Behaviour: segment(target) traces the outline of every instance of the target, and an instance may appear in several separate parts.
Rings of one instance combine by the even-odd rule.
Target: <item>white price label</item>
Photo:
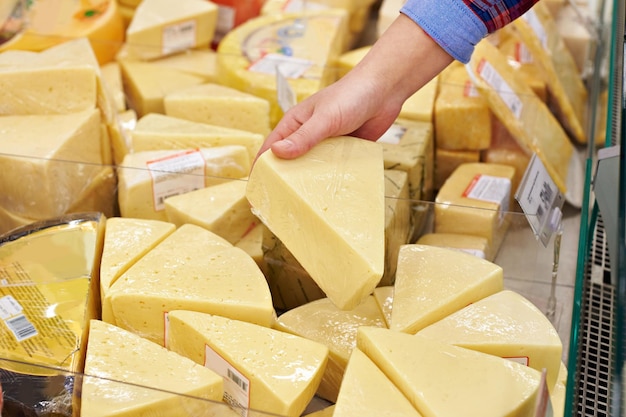
[[[531,28],[539,40],[543,48],[547,50],[548,44],[548,38],[547,33],[544,27],[536,13],[532,8],[525,13],[522,17]]]
[[[195,20],[189,20],[179,23],[170,25],[163,28],[162,37],[162,53],[166,55],[185,50],[194,47],[196,43],[196,24]]]
[[[256,61],[247,68],[251,71],[275,75],[278,72],[278,66],[283,77],[296,79],[302,77],[307,70],[313,66],[313,62],[305,59],[297,58],[275,53],[271,53],[265,55]]]
[[[224,379],[224,401],[230,405],[240,416],[247,417],[250,401],[250,380],[240,372],[223,357],[209,346],[205,344],[205,359],[204,366],[214,371]]]
[[[22,306],[19,303],[14,297],[10,295],[6,295],[0,299],[0,319],[5,320],[13,316],[20,314],[23,310]]]
[[[509,201],[511,193],[511,182],[508,178],[492,176],[488,175],[478,174],[472,180],[463,193],[463,197],[486,201],[495,203],[499,205],[499,211],[500,221],[502,221],[506,212],[509,210]]]
[[[483,80],[492,88],[497,92],[504,103],[513,114],[515,118],[519,119],[521,115],[523,107],[522,101],[506,81],[496,70],[490,63],[483,59],[478,66],[478,73]]]

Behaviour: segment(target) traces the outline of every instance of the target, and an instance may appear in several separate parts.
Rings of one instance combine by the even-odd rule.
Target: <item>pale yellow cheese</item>
[[[250,226],[240,240],[235,243],[235,246],[243,250],[254,259],[257,264],[267,277],[267,266],[264,257],[263,243],[264,233],[266,233],[266,227],[256,218],[255,223]]]
[[[539,372],[546,368],[548,388],[552,387],[556,384],[561,365],[562,343],[557,331],[545,315],[533,304],[520,294],[509,290],[505,290],[494,294],[467,306],[419,331],[417,334],[443,342],[512,360],[535,369]]]
[[[43,219],[64,214],[77,198],[100,173],[102,160],[100,136],[101,135],[100,114],[95,108],[84,112],[59,115],[2,116],[2,140],[0,144],[0,166],[4,173],[0,178],[0,205],[17,215],[37,219]]]
[[[261,326],[219,316],[187,311],[171,311],[168,315],[167,343],[168,348],[212,369],[220,369],[222,375],[225,379],[225,391],[228,391],[228,384],[233,382],[230,375],[235,372],[241,375],[238,380],[245,379],[247,402],[240,401],[252,409],[284,416],[300,416],[313,396],[320,382],[328,355],[328,350],[324,345],[304,338]],[[219,355],[222,361],[216,360],[215,355]]]
[[[512,416],[529,417],[534,416],[534,408],[540,385],[541,373],[526,366],[494,356],[442,343],[420,336],[407,334],[387,329],[375,328],[363,326],[357,332],[357,348],[363,351],[385,374],[411,402],[414,407],[423,415],[443,417],[491,417]]]
[[[439,149],[435,149],[435,189],[439,190],[454,171],[461,165],[467,163],[478,163],[481,159],[481,152],[474,150],[455,150]]]
[[[486,163],[465,163],[458,166],[443,184],[435,198],[434,215],[434,233],[458,233],[486,237],[494,255],[498,252],[499,248],[510,223],[510,217],[506,214],[514,209],[514,196],[515,192],[512,188],[512,182],[516,171],[512,166]]]
[[[203,78],[207,82],[217,82],[217,53],[213,50],[208,48],[202,49],[191,49],[187,50],[151,61],[154,65],[170,68],[196,76]]]
[[[434,126],[436,137],[437,149],[460,150],[480,150],[488,148],[491,140],[491,114],[488,104],[475,88],[465,67],[454,66],[450,69],[444,81],[439,82],[439,88],[434,107]]]
[[[103,83],[109,94],[113,104],[118,112],[124,112],[126,109],[126,101],[123,87],[121,70],[118,62],[110,62],[100,67],[101,71]]]
[[[279,330],[300,336],[323,344],[329,348],[329,359],[324,374],[317,392],[318,396],[332,402],[336,402],[338,393],[344,376],[344,372],[352,351],[356,345],[356,332],[358,327],[364,325],[379,327],[386,327],[382,314],[373,296],[369,296],[353,310],[340,310],[327,298],[316,300],[287,311],[278,317],[273,327]]]
[[[470,304],[502,290],[503,286],[503,272],[500,266],[472,255],[456,250],[424,245],[410,244],[402,247],[400,251],[393,296],[390,329],[413,334],[433,323]]]
[[[149,62],[143,62],[127,60],[120,60],[123,82],[128,101],[129,107],[136,111],[139,117],[143,116],[150,113],[165,113],[163,99],[165,95],[175,90],[201,84],[205,82],[201,77],[173,69],[155,65]]]
[[[386,327],[389,327],[391,320],[394,286],[381,286],[374,289],[373,295],[382,314],[385,320]]]
[[[334,404],[331,405],[314,412],[307,414],[308,417],[333,417],[335,408]]]
[[[212,83],[208,83],[200,85],[173,91],[165,96],[164,100],[165,114],[169,116],[212,125],[248,131],[266,136],[270,131],[270,104],[268,100],[228,87]]]
[[[131,54],[143,60],[150,60],[200,46],[208,46],[213,38],[217,21],[218,7],[213,2],[200,0],[185,0],[174,2],[167,0],[143,0],[136,8],[132,19],[126,31],[126,42]]]
[[[117,167],[118,179],[118,199],[121,215],[125,217],[129,217],[158,220],[167,220],[164,201],[168,197],[223,182],[229,179],[245,177],[249,171],[249,158],[246,149],[242,146],[233,145],[186,150],[142,151],[126,155],[121,165]]]
[[[182,309],[222,315],[270,327],[274,316],[270,293],[265,278],[254,261],[247,254],[216,235],[198,226],[187,224],[180,227],[135,263],[112,284],[108,296],[116,324],[157,343],[164,344],[165,312]]]
[[[149,415],[164,414],[170,416],[180,416],[199,415],[224,406],[212,402],[221,401],[223,394],[223,380],[218,374],[180,355],[113,325],[97,320],[91,320],[85,370],[86,377],[82,378],[80,409],[80,415],[85,417],[112,416]]]
[[[567,376],[568,372],[566,367],[563,362],[561,365],[557,380],[555,386],[551,388],[550,393],[550,399],[554,417],[564,417],[565,404],[567,391]]]
[[[167,219],[178,227],[186,223],[198,225],[218,235],[233,244],[239,241],[258,219],[253,215],[245,195],[247,183],[243,180],[230,180],[228,181],[167,198],[164,202]]]
[[[385,213],[383,159],[382,148],[379,144],[352,137],[327,138],[299,159],[287,160],[278,158],[270,152],[263,153],[255,162],[248,181],[247,195],[254,212],[285,245],[330,299],[341,309],[351,309],[372,292],[379,282],[384,272],[384,231]]]
[[[175,230],[175,225],[167,222],[141,219],[117,217],[111,217],[106,220],[106,230],[100,268],[100,291],[102,314],[102,321],[114,324],[114,319],[109,302],[108,293],[109,289],[116,279],[148,252]]]
[[[105,165],[100,167],[99,171],[87,186],[84,187],[66,211],[66,213],[76,213],[93,211],[100,212],[108,217],[113,216],[117,211],[116,195],[117,189],[117,178],[115,170],[112,166]]]
[[[434,78],[407,99],[403,104],[400,112],[399,117],[411,120],[426,122],[434,122],[434,105],[437,94],[439,81],[439,76],[435,76]]]
[[[107,125],[111,142],[112,155],[113,161],[115,165],[120,165],[125,157],[130,151],[130,131],[133,129],[137,122],[137,115],[135,111],[130,109],[123,112],[119,112],[115,117],[113,121]]]
[[[428,233],[421,236],[415,243],[420,244],[434,246],[460,250],[466,252],[483,259],[486,259],[493,262],[494,258],[494,255],[490,249],[487,239],[483,237],[452,233]]]
[[[131,135],[131,147],[134,152],[152,150],[175,149],[198,148],[231,145],[241,145],[247,147],[250,163],[253,161],[265,137],[261,135],[237,129],[232,129],[193,122],[160,114],[148,114],[139,119]]]
[[[278,104],[277,95],[276,68],[279,64],[288,83],[296,94],[296,100],[300,101],[336,80],[335,72],[331,64],[347,47],[346,37],[348,32],[346,12],[342,10],[330,9],[314,12],[288,13],[253,18],[229,31],[218,45],[218,65],[219,83],[267,99],[271,104],[271,122],[273,127],[283,114]],[[286,32],[296,31],[292,36],[282,35]]]
[[[359,349],[354,349],[351,353],[334,411],[333,417],[351,417],[355,416],[366,417],[395,416],[418,417],[422,416],[400,390],[370,358]]]
[[[408,182],[408,177],[407,172],[395,169],[387,170],[384,171],[385,181],[385,202],[386,206],[385,213],[385,271],[378,285],[392,285],[395,279],[395,275],[398,253],[400,246],[409,242],[412,230],[411,225],[411,203],[409,199]]]

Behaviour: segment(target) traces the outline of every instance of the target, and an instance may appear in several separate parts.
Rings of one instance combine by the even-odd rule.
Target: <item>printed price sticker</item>
[[[539,40],[543,48],[547,50],[548,48],[548,38],[547,33],[544,27],[536,13],[535,10],[529,9],[522,17],[524,20],[531,28]]]
[[[376,141],[379,143],[384,143],[398,145],[405,134],[407,130],[407,128],[398,124],[394,124]]]
[[[247,417],[250,401],[250,381],[224,358],[209,346],[205,344],[205,359],[204,366],[214,371],[224,379],[224,401],[230,405],[241,417]]]
[[[248,68],[250,71],[269,74],[276,74],[279,66],[281,74],[286,78],[291,78],[296,79],[302,77],[307,70],[313,66],[313,62],[305,59],[291,57],[280,54],[271,53],[265,55],[256,61]]]
[[[558,230],[562,215],[561,211],[564,203],[564,197],[550,176],[540,159],[534,153],[524,175],[515,196],[521,207],[536,237],[546,246],[554,232]]]
[[[462,196],[469,198],[496,203],[499,205],[500,220],[502,220],[504,215],[509,209],[509,201],[511,193],[511,182],[508,178],[479,174],[477,174],[472,180],[465,190]]]
[[[523,107],[522,101],[505,80],[495,69],[490,63],[483,59],[478,66],[478,73],[483,80],[498,93],[505,104],[517,119],[519,119],[521,115]]]
[[[196,42],[196,23],[193,19],[179,23],[170,25],[163,28],[162,37],[162,53],[166,55],[194,47]]]

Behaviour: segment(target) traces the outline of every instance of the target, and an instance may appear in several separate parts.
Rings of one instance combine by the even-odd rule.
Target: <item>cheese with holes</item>
[[[212,125],[248,131],[266,136],[270,133],[270,104],[268,100],[228,87],[212,83],[201,85],[174,91],[166,95],[164,99],[165,114],[169,116]]]
[[[213,408],[217,410],[226,405],[212,404],[221,400],[223,393],[223,380],[218,374],[176,353],[113,325],[97,320],[91,320],[85,367],[86,376],[82,378],[80,416],[112,416],[125,414],[144,415],[165,414],[169,416],[199,415],[207,412]]]
[[[167,220],[165,200],[169,197],[224,182],[230,179],[245,177],[249,171],[249,159],[245,147],[232,145],[209,148],[178,150],[144,151],[128,154],[117,168],[118,176],[118,199],[121,215],[125,217],[159,220]]]
[[[447,344],[416,335],[409,335],[391,330],[363,326],[357,332],[357,347],[365,353],[387,376],[411,402],[421,414],[442,417],[452,417],[465,416],[469,417],[534,416],[535,403],[540,387],[541,373],[526,366],[494,356]]]
[[[384,273],[385,240],[384,233],[385,214],[383,152],[379,144],[352,137],[327,138],[300,158],[288,160],[278,158],[271,152],[265,152],[255,162],[248,181],[247,195],[254,212],[273,233],[279,238],[331,300],[342,309],[352,309],[374,290]]]
[[[344,376],[344,372],[352,351],[356,345],[356,332],[358,327],[364,325],[379,327],[386,327],[382,314],[373,296],[369,296],[365,300],[352,310],[342,310],[338,308],[327,298],[316,300],[287,311],[280,315],[274,324],[274,328],[318,342],[328,347],[329,351],[329,359],[321,382],[317,392],[318,396],[332,402],[336,402],[338,393]]]
[[[443,342],[512,360],[535,369],[539,372],[546,368],[548,388],[556,384],[561,364],[562,344],[557,331],[542,311],[520,294],[509,290],[505,290],[494,294],[467,306],[419,331],[419,335]]]
[[[494,257],[492,252],[489,247],[487,239],[483,237],[451,233],[428,233],[421,236],[416,243],[420,244],[440,247],[460,250],[471,254],[480,258],[492,261]]]
[[[332,417],[350,417],[355,416],[366,417],[393,416],[420,417],[421,415],[400,390],[370,358],[359,349],[354,349],[350,357]]]
[[[515,173],[513,166],[484,163],[465,163],[458,166],[443,184],[435,198],[434,223],[434,233],[458,233],[485,237],[492,248],[493,254],[497,253],[510,222],[507,212],[512,211],[513,207],[515,190],[512,189],[512,183]]]
[[[222,183],[209,186],[167,198],[164,201],[167,219],[178,227],[186,223],[198,225],[218,235],[233,244],[239,241],[258,219],[253,215],[245,195],[247,182],[242,180],[231,180]]]
[[[157,343],[164,344],[165,312],[180,309],[217,314],[270,327],[274,316],[270,293],[264,276],[254,261],[244,252],[218,236],[198,226],[187,224],[180,227],[134,264],[113,283],[108,295],[115,323],[122,328],[129,330]]]
[[[131,135],[131,147],[134,152],[153,150],[198,148],[237,145],[245,146],[248,151],[250,166],[265,138],[261,135],[237,129],[232,129],[189,121],[160,114],[149,114],[139,119]]]
[[[226,35],[220,42],[218,48],[218,65],[219,83],[264,98],[271,103],[271,119],[272,126],[276,124],[282,115],[277,99],[276,67],[280,67],[283,74],[296,95],[298,102],[335,81],[336,76],[332,64],[339,55],[346,50],[347,20],[345,10],[329,9],[316,12],[278,14],[273,16],[261,16],[251,19],[230,31]]]
[[[214,35],[217,21],[218,8],[213,2],[200,0],[185,0],[174,3],[167,0],[143,0],[136,8],[132,19],[126,31],[126,43],[129,49],[129,53],[143,60],[150,60],[189,49],[209,45]]]
[[[139,117],[143,116],[150,113],[159,113],[163,114],[165,111],[163,102],[164,96],[175,90],[204,83],[204,79],[195,75],[169,68],[158,66],[148,62],[133,61],[127,59],[119,61],[121,66],[123,82],[130,108],[136,111]]]
[[[175,230],[175,225],[167,222],[141,219],[118,217],[111,217],[106,220],[106,231],[100,267],[100,290],[102,313],[102,321],[115,324],[108,298],[109,288],[124,272]]]
[[[434,104],[435,114],[434,118],[437,147],[441,149],[456,150],[480,150],[488,148],[491,140],[491,121],[490,110],[485,100],[475,88],[467,70],[464,66],[454,66],[449,69],[444,81],[439,82],[439,90]]]
[[[455,250],[418,244],[410,244],[402,247],[400,251],[393,295],[390,329],[413,334],[427,326],[438,321],[471,303],[478,301],[503,289],[503,271],[500,266],[470,254]]]
[[[41,219],[58,216],[67,212],[78,197],[100,173],[102,160],[100,137],[101,133],[100,114],[96,109],[68,114],[44,115],[2,116],[2,139],[0,143],[0,166],[5,174],[0,176],[0,206],[20,216]]]
[[[321,379],[328,355],[328,350],[324,345],[304,338],[254,324],[219,316],[187,311],[171,311],[168,315],[167,343],[169,349],[215,370],[225,378],[225,391],[233,400],[234,404],[278,415],[295,417],[300,416],[314,395]]]

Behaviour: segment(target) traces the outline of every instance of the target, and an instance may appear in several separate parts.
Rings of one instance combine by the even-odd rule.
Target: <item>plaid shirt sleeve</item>
[[[539,0],[407,0],[400,11],[413,20],[446,51],[454,58],[464,63],[468,62],[476,44],[487,35],[508,24],[531,8]]]

